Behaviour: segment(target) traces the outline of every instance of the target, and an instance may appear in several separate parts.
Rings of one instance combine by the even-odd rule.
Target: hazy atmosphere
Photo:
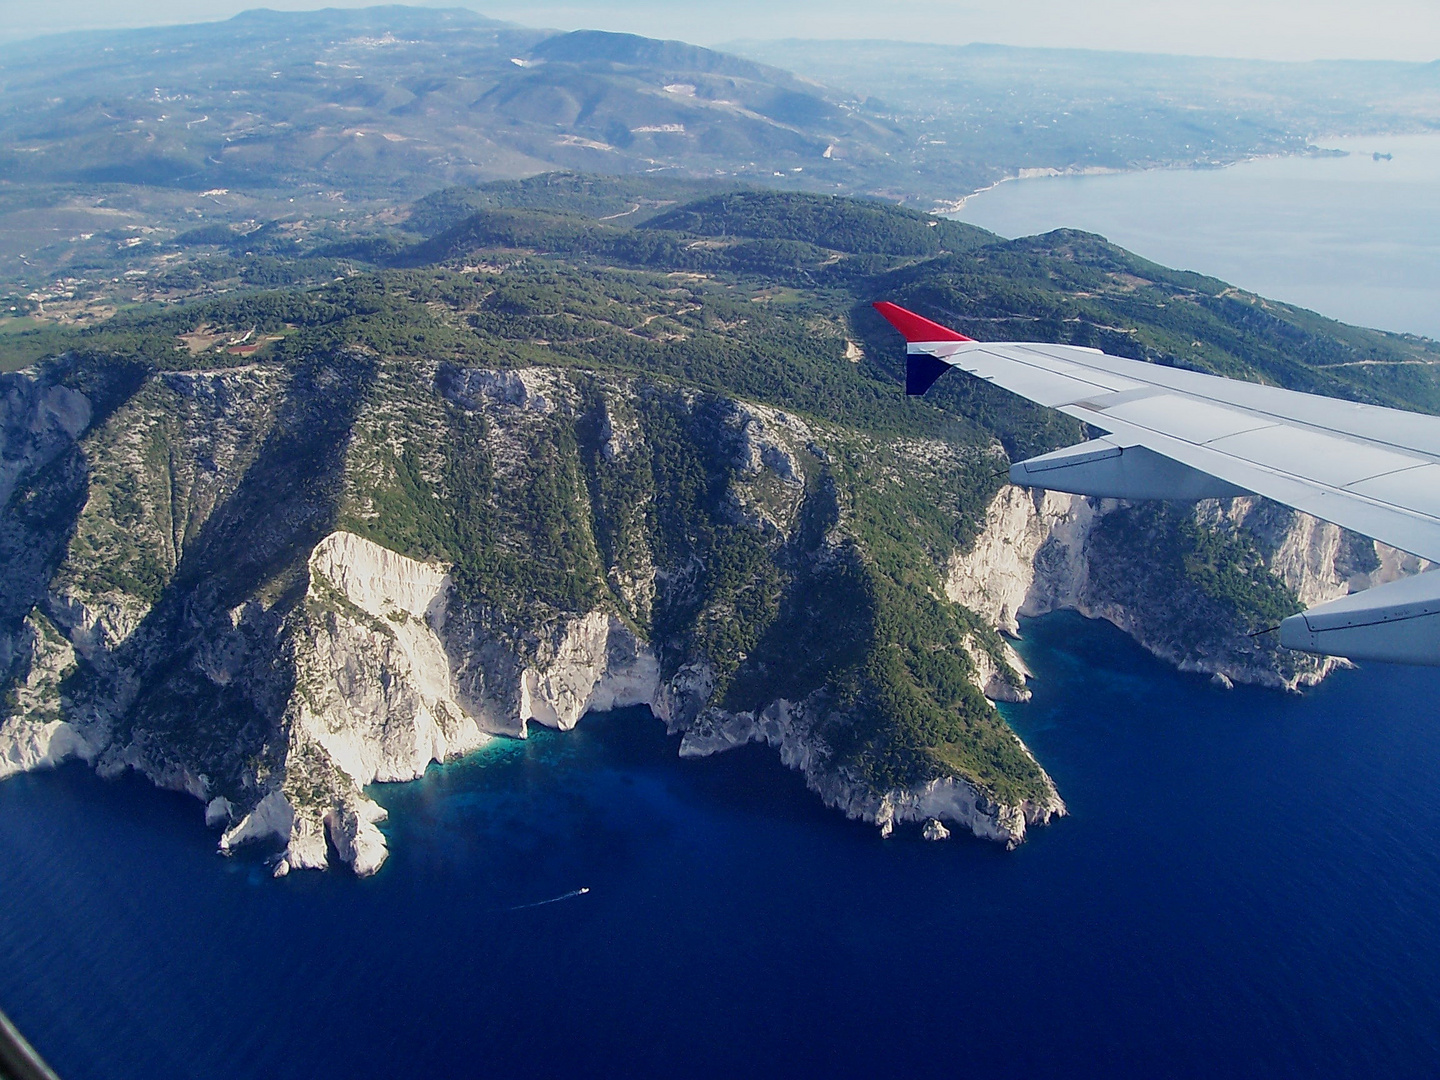
[[[1440,56],[1440,7],[1422,0],[1381,0],[1361,6],[1339,0],[1181,3],[1174,0],[1094,0],[1079,4],[1062,0],[1027,0],[1006,4],[965,0],[883,0],[876,2],[797,0],[784,6],[745,0],[723,5],[660,3],[655,0],[542,0],[532,3],[500,0],[494,3],[432,4],[439,7],[465,6],[494,17],[558,29],[600,28],[713,44],[740,38],[879,38],[960,44],[978,42],[1294,60],[1333,58],[1430,60]],[[253,6],[299,11],[320,6],[307,0],[275,0],[262,6],[242,0],[62,0],[44,5],[7,0],[0,1],[0,40],[74,29],[153,25],[225,18]],[[343,2],[329,6],[362,7],[368,4]]]

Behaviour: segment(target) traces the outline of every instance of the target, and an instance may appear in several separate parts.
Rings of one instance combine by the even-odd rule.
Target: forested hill
[[[316,583],[308,560],[336,529],[412,558],[448,563],[456,591],[446,624],[467,664],[536,664],[557,634],[599,616],[654,651],[673,722],[698,740],[784,700],[813,785],[836,805],[871,807],[936,782],[964,781],[1011,840],[1059,808],[1052,784],[978,690],[1019,694],[1022,684],[992,621],[948,597],[949,565],[976,543],[1011,459],[1079,440],[1079,425],[975,380],[950,376],[920,401],[902,395],[904,348],[869,304],[894,299],[979,338],[1069,341],[1128,356],[1394,405],[1440,411],[1439,347],[1425,340],[1353,328],[1141,259],[1092,235],[1064,231],[1016,241],[882,202],[656,180],[554,174],[438,193],[374,236],[305,239],[276,228],[199,230],[170,242],[159,302],[83,327],[49,327],[0,335],[6,367],[35,362],[39,385],[84,394],[90,424],[70,452],[46,449],[17,418],[4,479],[14,485],[0,530],[0,628],[11,642],[10,703],[44,695],[55,715],[89,717],[86,739],[137,750],[154,776],[207,775],[236,806],[252,805],[275,778],[305,821],[358,812],[356,780],[314,747],[301,755],[287,725],[337,692],[304,651],[342,625],[385,640],[386,623]],[[1264,538],[1247,527],[1166,510],[1113,514],[1098,537],[1114,589],[1159,599],[1174,648],[1274,685],[1313,675],[1316,663],[1246,635],[1297,609],[1297,595],[1265,565]],[[45,684],[27,657],[80,610],[103,611],[118,638],[103,658],[87,637],[77,674]],[[17,410],[32,384],[11,376]]]
[[[1116,354],[1399,407],[1440,411],[1435,367],[1440,347],[1422,338],[1351,327],[1195,273],[1165,268],[1089,234],[1066,230],[1009,241],[969,225],[877,201],[733,188],[706,182],[551,173],[525,180],[448,189],[419,200],[397,226],[361,237],[301,239],[286,229],[213,226],[181,235],[169,244],[171,268],[151,283],[170,299],[83,329],[49,326],[0,336],[0,363],[10,367],[69,349],[122,351],[162,366],[192,363],[175,355],[174,336],[202,323],[228,329],[248,320],[281,338],[270,349],[293,351],[313,330],[344,337],[360,326],[404,336],[414,320],[434,317],[388,295],[396,282],[498,272],[508,288],[492,293],[483,308],[527,313],[527,305],[510,299],[509,282],[533,282],[535,317],[565,314],[575,274],[613,274],[620,269],[681,276],[710,303],[745,301],[746,318],[801,327],[814,316],[828,321],[817,337],[844,333],[864,348],[865,360],[827,373],[826,379],[890,390],[899,354],[868,302],[883,298],[910,304],[978,338],[1052,340],[1101,347]],[[362,294],[383,306],[385,318],[358,323],[347,298]],[[745,371],[721,368],[714,377],[718,386],[742,391]],[[948,402],[963,380],[945,381],[926,401]],[[803,371],[779,395],[806,393]],[[463,334],[444,339],[464,352],[473,342]],[[292,289],[265,293],[264,286],[285,283]],[[204,361],[223,364],[225,354],[211,352]]]
[[[494,22],[465,10],[389,6],[299,13],[255,10],[221,23],[56,37],[0,47],[0,179],[16,182],[152,185],[196,192],[225,187],[292,194],[337,191],[349,200],[412,198],[442,183],[522,176],[557,167],[586,168],[619,174],[668,170],[691,176],[745,176],[848,191],[914,187],[904,129],[868,113],[849,95],[759,63],[687,44],[591,30],[564,34]]]

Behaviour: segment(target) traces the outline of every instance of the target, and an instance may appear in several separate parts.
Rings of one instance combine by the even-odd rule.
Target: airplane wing
[[[1432,561],[1440,561],[1440,418],[1324,397],[1120,358],[1077,346],[1021,342],[981,343],[884,301],[874,305],[908,340],[907,393],[921,394],[952,366],[1081,420],[1107,434],[1098,439],[1012,465],[1009,478],[1016,484],[1104,497],[1196,499],[1256,493]],[[1336,600],[1284,621],[1281,642],[1289,647],[1357,658],[1440,664],[1440,574],[1424,574]]]

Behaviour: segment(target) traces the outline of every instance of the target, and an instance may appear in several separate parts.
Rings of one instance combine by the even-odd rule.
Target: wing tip
[[[973,339],[888,301],[877,301],[871,306],[906,338],[907,343],[926,342],[969,342]]]

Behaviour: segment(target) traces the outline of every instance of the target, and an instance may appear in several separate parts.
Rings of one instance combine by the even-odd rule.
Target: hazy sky
[[[998,0],[653,0],[449,0],[437,6],[468,6],[480,12],[534,26],[613,29],[712,44],[744,37],[877,37],[961,44],[973,41],[1289,59],[1339,57],[1432,60],[1440,58],[1440,2],[1433,0]],[[11,38],[67,29],[187,22],[224,18],[250,6],[298,9],[326,6],[366,6],[349,0],[17,0],[0,0],[0,37]]]

